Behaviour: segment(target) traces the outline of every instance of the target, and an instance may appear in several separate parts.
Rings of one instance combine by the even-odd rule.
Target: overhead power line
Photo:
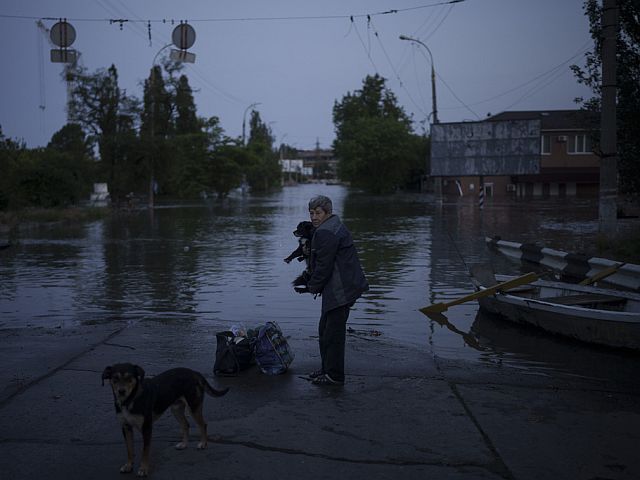
[[[470,106],[477,106],[497,99],[522,89],[530,85],[535,83],[525,94],[504,109],[508,109],[519,103],[523,100],[531,96],[550,84],[567,71],[562,68],[581,55],[589,51],[590,40],[582,45],[575,54],[548,70],[530,79],[523,83],[491,97],[486,99],[471,103]]]
[[[400,9],[390,9],[385,11],[356,14],[336,15],[281,16],[265,17],[244,17],[210,18],[176,19],[166,19],[168,18],[141,20],[143,19],[115,18],[110,19],[100,18],[75,18],[65,17],[68,21],[81,22],[100,22],[107,21],[111,23],[172,23],[180,21],[188,21],[189,23],[206,22],[234,22],[257,21],[285,21],[308,20],[326,20],[339,19],[362,18],[403,13],[417,10],[445,5],[460,3],[468,0],[449,0]],[[58,21],[59,17],[40,17],[0,14],[0,18],[15,19],[38,20],[37,19]]]

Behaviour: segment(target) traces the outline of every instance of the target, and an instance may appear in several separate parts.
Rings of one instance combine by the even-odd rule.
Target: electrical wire
[[[378,69],[375,63],[372,58],[369,50],[367,49],[365,44],[354,21],[353,17],[350,18],[351,22],[354,28],[354,30],[364,49],[366,54],[372,65],[376,74],[378,74]]]
[[[579,49],[576,53],[567,59],[548,70],[517,86],[507,90],[499,94],[477,102],[471,103],[470,106],[475,106],[490,102],[494,100],[502,97],[519,90],[539,80],[543,81],[548,76],[554,76],[561,68],[569,63],[577,57],[587,52],[592,41],[586,41]],[[518,103],[529,96],[529,92],[505,109],[505,110]],[[562,73],[566,73],[564,70]]]
[[[226,100],[238,104],[244,104],[246,101],[220,88],[214,83],[195,65],[194,65],[189,68],[189,72],[201,82],[201,86],[218,96],[222,97]],[[132,28],[131,31],[136,35],[146,40],[148,37],[148,33],[142,28],[134,23],[130,26],[138,28]],[[113,9],[109,10],[100,0],[96,0],[97,3],[105,9],[108,13],[112,14],[114,13],[122,18],[122,11],[112,4]],[[128,13],[137,18],[139,22],[149,22],[142,19],[129,9],[125,7]],[[165,34],[159,34],[164,43],[171,43]]]
[[[423,41],[425,41],[425,42],[435,34],[442,25],[449,15],[454,7],[454,6],[452,3],[443,17],[438,24],[429,34],[425,36]]]
[[[479,120],[481,120],[480,116],[463,101],[461,100],[453,90],[447,83],[440,75],[436,73],[436,75],[445,86],[459,103],[471,113]]]
[[[447,0],[418,6],[399,9],[391,9],[379,12],[344,15],[288,16],[260,17],[240,17],[218,18],[189,19],[189,23],[234,22],[261,21],[281,21],[343,19],[356,18],[362,18],[402,13],[445,5],[461,3],[468,0]],[[108,21],[112,23],[165,23],[175,20],[165,18],[159,19],[141,20],[143,19],[134,20],[124,17],[110,19],[100,18],[67,18],[68,21],[81,22],[101,22]],[[56,20],[59,18],[49,17],[38,17],[18,15],[12,15],[0,14],[0,18],[14,19],[33,20],[41,19],[46,20]]]
[[[421,113],[426,116],[427,114],[413,98],[410,93],[406,88],[397,71],[391,59],[386,50],[378,32],[372,22],[370,22],[374,32],[374,35],[377,39],[381,49],[397,79],[401,88],[405,91],[411,101]]]
[[[418,65],[415,59],[415,55],[416,49],[412,48],[411,50],[412,54],[413,66],[413,71],[415,76],[416,84],[420,85],[424,81],[418,71]],[[419,95],[424,105],[428,105],[427,100],[424,96],[422,88],[418,88]],[[423,66],[420,68],[424,68]]]

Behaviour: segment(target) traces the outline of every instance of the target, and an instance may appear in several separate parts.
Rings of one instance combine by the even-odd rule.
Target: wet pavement
[[[0,471],[5,479],[98,479],[123,478],[118,469],[127,456],[114,410],[110,387],[100,385],[103,367],[120,361],[141,364],[149,377],[179,365],[202,371],[216,386],[230,386],[227,396],[205,399],[204,412],[209,424],[210,447],[203,451],[196,450],[197,432],[192,427],[190,448],[180,452],[172,446],[179,441],[178,425],[169,411],[154,426],[150,478],[239,479],[325,478],[550,479],[640,479],[640,389],[636,378],[625,382],[558,373],[543,375],[498,362],[481,363],[440,358],[430,350],[362,330],[347,335],[347,384],[340,388],[317,388],[301,377],[318,367],[317,339],[311,327],[285,329],[296,357],[290,371],[280,376],[266,376],[254,367],[237,377],[216,378],[211,375],[215,350],[215,328],[188,323],[139,322],[110,327],[101,325],[64,329],[1,330],[0,354],[3,359],[0,405]],[[136,432],[136,452],[141,450],[141,436]]]

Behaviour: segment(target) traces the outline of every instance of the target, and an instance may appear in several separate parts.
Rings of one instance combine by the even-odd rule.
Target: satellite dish
[[[181,23],[173,30],[172,37],[173,44],[181,50],[185,50],[189,48],[194,44],[196,36],[195,31],[189,24],[185,23]]]
[[[76,33],[74,27],[66,21],[62,21],[53,25],[50,31],[50,38],[53,44],[61,48],[66,48],[73,44],[76,38]]]

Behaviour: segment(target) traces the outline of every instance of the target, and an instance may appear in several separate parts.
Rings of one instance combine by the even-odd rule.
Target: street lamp
[[[410,41],[422,45],[426,49],[429,54],[431,62],[431,77],[432,89],[433,121],[434,124],[438,124],[439,122],[437,114],[436,91],[435,80],[435,70],[433,58],[432,54],[430,50],[426,44],[419,40],[405,35],[401,35],[398,37],[402,40]]]
[[[251,108],[255,107],[261,103],[257,102],[253,103],[246,108],[243,115],[242,132],[242,143],[244,147],[246,143],[245,140],[246,136],[245,136],[246,116],[247,113]]]

